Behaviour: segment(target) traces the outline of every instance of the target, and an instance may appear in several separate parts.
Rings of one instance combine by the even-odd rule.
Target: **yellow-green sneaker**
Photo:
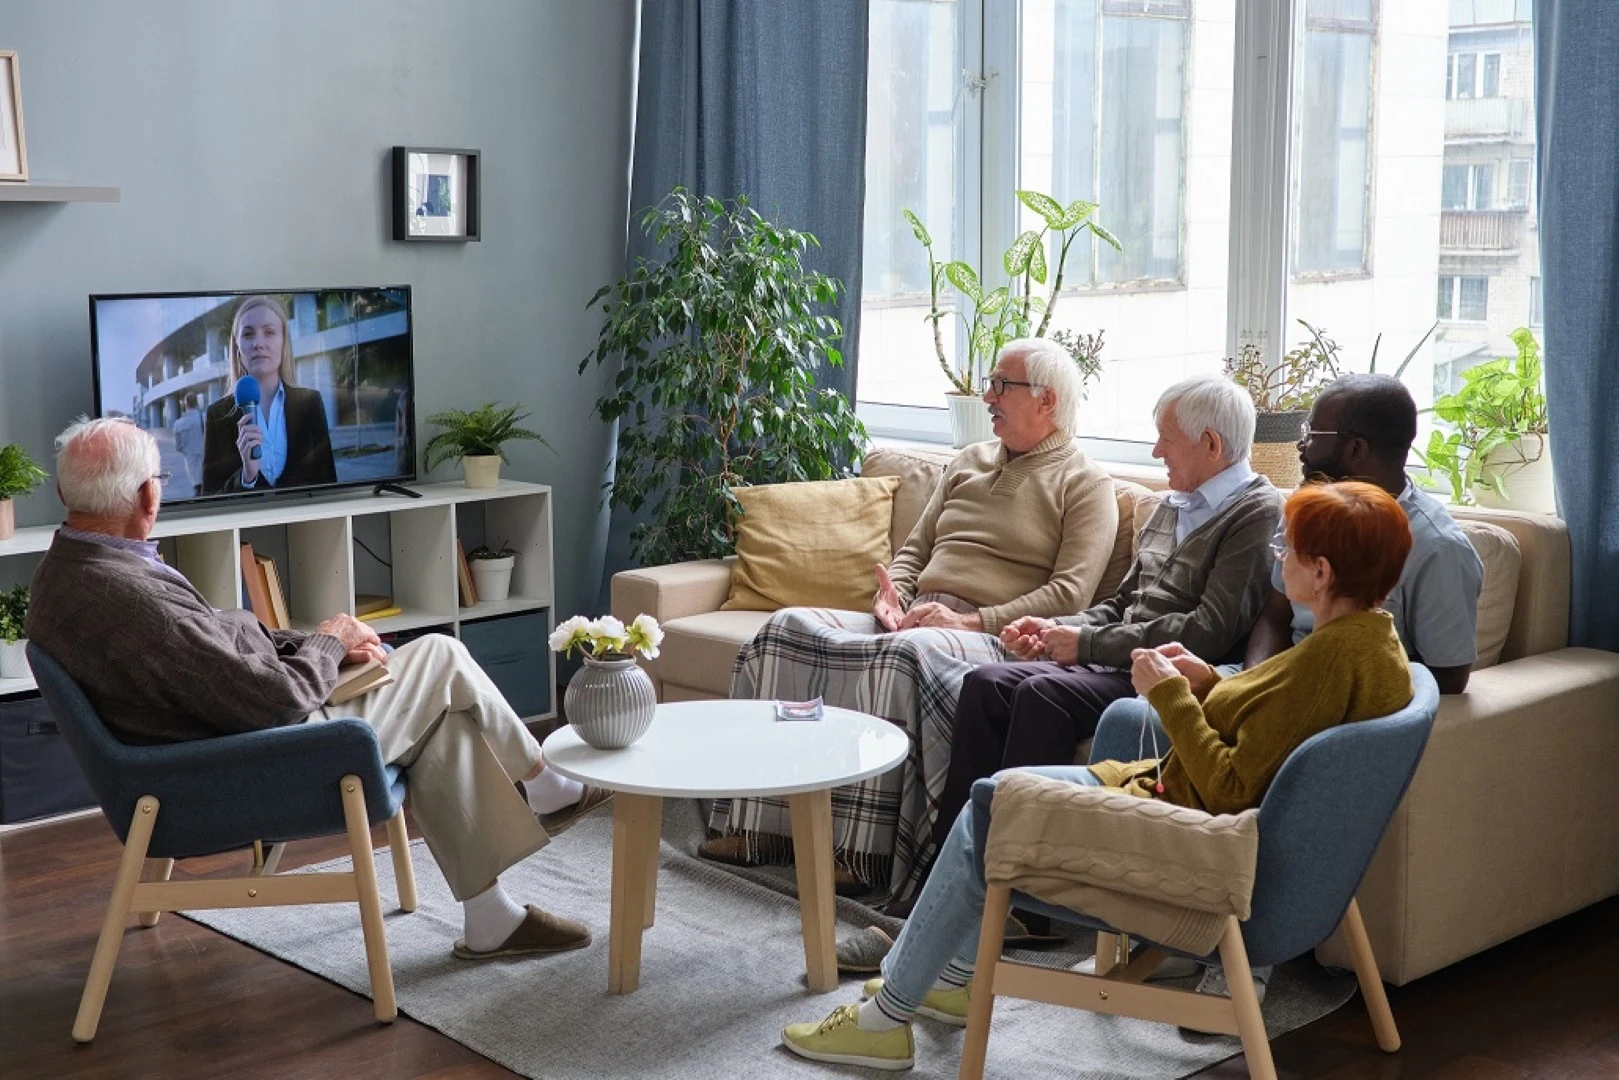
[[[914,1067],[914,1044],[910,1024],[903,1024],[884,1032],[867,1031],[858,1027],[859,1005],[845,1005],[837,1007],[823,1022],[787,1025],[782,1034],[782,1045],[799,1056],[820,1062],[856,1065],[893,1072]]]
[[[959,1028],[967,1026],[970,1001],[970,984],[950,990],[930,989],[917,1013]],[[869,980],[864,984],[863,993],[866,998],[875,997],[885,982],[881,976]]]

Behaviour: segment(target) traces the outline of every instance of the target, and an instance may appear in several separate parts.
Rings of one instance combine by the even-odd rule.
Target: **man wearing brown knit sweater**
[[[248,611],[215,609],[181,573],[162,562],[150,537],[161,501],[161,459],[153,437],[123,419],[77,421],[58,438],[57,482],[68,517],[34,576],[26,633],[77,681],[115,736],[132,743],[174,742],[283,726],[342,715],[362,717],[375,729],[383,759],[406,770],[412,816],[464,911],[466,936],[453,950],[462,959],[580,949],[592,940],[587,927],[532,906],[520,907],[502,889],[497,875],[545,845],[547,822],[557,829],[603,799],[544,769],[537,742],[458,641],[435,635],[410,643],[386,658],[395,681],[340,706],[324,706],[342,663],[384,658],[376,632],[347,614],[334,615],[311,632],[266,630]]]

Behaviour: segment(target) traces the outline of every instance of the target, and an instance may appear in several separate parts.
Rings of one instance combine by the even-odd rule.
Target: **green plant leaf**
[[[1020,234],[1006,252],[1003,261],[1004,269],[1009,277],[1016,278],[1022,275],[1028,269],[1032,253],[1042,240],[1040,234],[1032,230],[1027,230]]]
[[[955,287],[976,304],[982,302],[984,294],[977,274],[967,263],[958,260],[945,264],[945,275]]]
[[[1056,222],[1052,222],[1052,228],[1064,230],[1075,227],[1091,216],[1098,208],[1098,204],[1081,199],[1070,203],[1064,210],[1061,216]]]
[[[1123,247],[1119,240],[1110,232],[1095,221],[1090,221],[1088,227],[1092,233],[1119,252],[1123,252]]]
[[[924,246],[931,247],[931,237],[924,225],[915,213],[908,209],[902,211],[905,220],[911,225],[914,237]]]
[[[1057,223],[1064,217],[1063,206],[1050,196],[1033,190],[1020,189],[1016,191],[1016,196],[1024,205],[1044,219],[1048,227],[1055,229],[1063,227]]]
[[[982,302],[978,306],[978,313],[982,315],[994,315],[1001,311],[1011,295],[1007,286],[999,286],[984,297]]]
[[[1042,285],[1046,283],[1048,270],[1044,245],[1043,243],[1036,243],[1030,253],[1028,272],[1032,280]]]

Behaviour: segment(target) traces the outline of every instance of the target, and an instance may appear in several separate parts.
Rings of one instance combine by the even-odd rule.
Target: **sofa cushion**
[[[732,671],[739,649],[753,637],[771,613],[759,611],[716,611],[674,619],[664,624],[665,635],[656,664],[656,674],[660,680],[711,693],[720,697],[729,697]]]
[[[890,537],[892,550],[896,552],[902,548],[938,485],[946,467],[959,451],[945,448],[905,447],[901,448],[878,448],[869,452],[864,460],[861,473],[863,477],[898,477],[900,484],[894,495]]]
[[[894,491],[901,485],[897,477],[864,478],[764,485],[734,489],[743,510],[736,527],[736,561],[724,610],[772,611],[789,606],[815,606],[861,611],[870,609],[876,588],[872,567],[891,562],[893,555],[890,537]]]
[[[1521,563],[1520,549],[1517,540],[1502,527],[1480,520],[1458,519],[1458,524],[1481,559],[1484,573],[1477,614],[1475,671],[1498,664],[1512,622]]]
[[[1118,508],[1118,523],[1115,544],[1106,569],[1091,600],[1093,604],[1109,598],[1116,594],[1134,559],[1136,537],[1140,527],[1135,520],[1142,505],[1155,506],[1160,496],[1139,484],[1115,478],[1113,482]]]

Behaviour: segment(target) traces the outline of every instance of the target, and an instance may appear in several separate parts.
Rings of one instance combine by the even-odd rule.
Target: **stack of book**
[[[241,548],[241,562],[245,595],[251,612],[268,628],[274,630],[292,628],[284,591],[275,562],[272,557],[254,554],[251,543],[242,543]]]

